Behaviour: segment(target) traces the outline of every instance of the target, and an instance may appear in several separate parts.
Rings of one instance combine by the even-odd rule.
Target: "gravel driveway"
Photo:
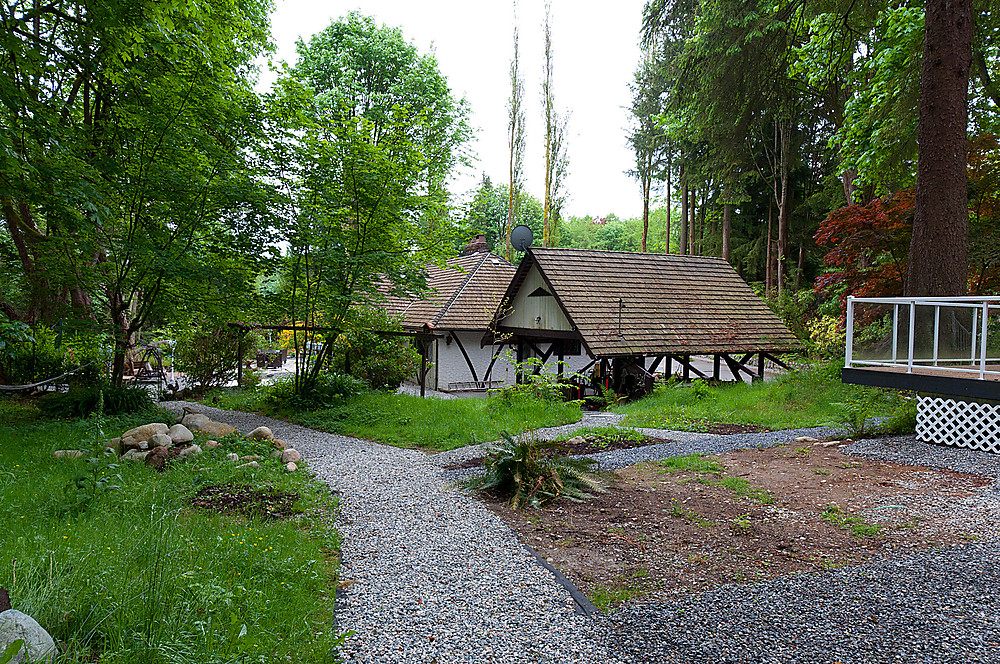
[[[189,405],[245,432],[265,424],[303,453],[311,469],[342,495],[339,528],[344,538],[342,582],[349,585],[338,610],[338,629],[357,631],[341,655],[353,663],[553,662],[624,663],[688,662],[759,663],[1000,662],[1000,549],[996,529],[985,541],[821,573],[789,576],[747,586],[725,586],[681,601],[632,603],[610,614],[590,618],[576,614],[569,593],[540,566],[506,526],[473,499],[453,489],[439,466],[478,454],[471,448],[434,456],[320,432],[259,416],[176,402],[172,406]],[[1000,477],[1000,456],[923,444],[907,438],[860,441],[844,453],[975,473],[995,480]],[[736,447],[758,447],[788,441],[801,434],[822,435],[822,430],[726,436],[675,434],[676,444],[601,454],[601,465],[609,468],[679,453],[724,451]]]

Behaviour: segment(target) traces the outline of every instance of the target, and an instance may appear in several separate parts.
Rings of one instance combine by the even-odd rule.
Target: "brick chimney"
[[[462,255],[468,255],[481,252],[489,252],[489,247],[484,234],[478,234],[465,248]]]

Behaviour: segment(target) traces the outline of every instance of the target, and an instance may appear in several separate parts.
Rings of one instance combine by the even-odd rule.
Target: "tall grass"
[[[369,439],[392,445],[420,447],[435,450],[447,450],[471,444],[499,439],[501,432],[519,433],[527,430],[571,423],[580,420],[581,412],[578,404],[523,398],[501,401],[497,399],[454,399],[424,398],[409,395],[381,392],[372,392],[344,399],[332,407],[291,414],[288,419],[311,428]]]
[[[637,401],[615,407],[614,411],[625,415],[623,424],[628,426],[680,430],[702,430],[711,422],[762,426],[772,429],[782,429],[841,424],[850,416],[843,405],[856,401],[862,395],[871,400],[869,415],[873,417],[892,416],[905,406],[898,394],[892,391],[865,391],[856,386],[842,384],[835,366],[789,373],[776,381],[706,387],[703,383],[665,385],[651,395]]]
[[[0,426],[0,586],[9,589],[14,607],[34,616],[67,650],[63,661],[144,664],[251,662],[328,662],[336,638],[332,625],[338,539],[332,524],[335,506],[327,488],[304,473],[286,474],[277,462],[264,462],[260,470],[238,469],[216,450],[159,474],[139,463],[99,461],[99,472],[112,477],[119,489],[95,493],[81,510],[73,479],[93,464],[84,459],[54,459],[54,449],[87,447],[96,443],[92,421]],[[297,519],[266,521],[222,514],[190,506],[190,499],[201,487],[230,482],[299,494]],[[146,416],[107,421],[104,429],[109,435],[150,419]]]

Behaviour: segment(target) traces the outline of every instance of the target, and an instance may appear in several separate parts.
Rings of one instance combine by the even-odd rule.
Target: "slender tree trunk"
[[[690,192],[689,216],[690,215],[688,227],[688,240],[689,244],[688,249],[688,255],[695,255],[696,212],[697,190],[692,189]]]
[[[670,251],[671,223],[671,172],[672,158],[668,156],[666,186],[666,220],[664,253],[669,255]]]
[[[682,165],[681,176],[682,198],[682,206],[679,233],[679,244],[678,249],[680,255],[687,255],[688,231],[688,189],[684,171]]]
[[[805,256],[804,247],[800,245],[798,253],[797,270],[795,277],[795,289],[798,290],[801,286],[801,280],[804,268],[804,260]]]
[[[973,21],[972,0],[928,0],[925,17],[925,32],[919,108],[918,141],[919,148],[913,228],[904,293],[908,296],[959,296],[968,293],[968,251],[969,217],[967,193],[967,158],[968,86],[972,54]]]
[[[722,228],[722,243],[721,254],[723,259],[729,262],[731,257],[730,239],[731,233],[731,225],[732,205],[728,203],[723,205]]]
[[[767,226],[766,247],[765,284],[765,291],[769,299],[773,294],[774,288],[773,253],[772,235],[773,217],[773,206],[769,199],[768,219]]]
[[[651,190],[651,174],[648,173],[641,176],[643,199],[643,208],[642,217],[643,225],[641,239],[641,252],[647,252],[647,242],[649,226],[650,188]]]
[[[784,121],[780,130],[780,198],[778,214],[778,225],[776,263],[776,287],[779,298],[783,293],[785,278],[785,260],[788,244],[790,201],[789,182],[789,162],[791,154],[791,121]]]

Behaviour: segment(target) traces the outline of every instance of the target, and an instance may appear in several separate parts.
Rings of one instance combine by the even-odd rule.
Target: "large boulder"
[[[191,444],[181,449],[179,453],[179,457],[183,458],[187,457],[200,455],[203,451],[201,447],[195,444]]]
[[[176,458],[176,454],[170,449],[164,446],[158,446],[148,453],[144,461],[146,465],[153,468],[159,472],[165,471],[168,462],[174,458]]]
[[[169,447],[174,443],[168,434],[154,434],[148,441],[150,447],[153,448],[161,446]]]
[[[53,453],[54,458],[79,458],[84,456],[85,452],[81,450],[58,450]]]
[[[104,442],[104,447],[111,449],[119,456],[120,456],[124,453],[124,449],[121,438],[117,437]]]
[[[148,451],[142,452],[137,449],[129,449],[122,457],[123,460],[136,461],[143,461],[149,453]]]
[[[223,437],[230,435],[236,432],[236,428],[230,425],[218,422],[211,421],[200,428],[200,431],[212,436]]]
[[[148,441],[154,434],[167,434],[168,428],[166,424],[160,423],[151,423],[131,429],[122,434],[123,439],[130,437],[139,443]]]
[[[27,661],[32,663],[45,662],[51,662],[57,653],[55,642],[49,634],[30,616],[14,609],[10,609],[0,613],[0,654],[15,641],[23,639],[24,645],[19,652],[15,655],[9,664],[20,664]]]
[[[188,443],[194,441],[194,435],[187,427],[182,424],[176,424],[170,428],[168,434],[174,445]]]
[[[289,448],[284,450],[281,455],[281,462],[285,464],[292,463],[296,463],[300,461],[302,457],[299,452],[293,449]]]
[[[206,415],[199,413],[191,413],[184,417],[181,423],[191,431],[205,431],[204,426],[211,422],[211,418]]]
[[[248,437],[255,440],[270,440],[274,437],[271,429],[265,426],[260,426],[249,433]]]

